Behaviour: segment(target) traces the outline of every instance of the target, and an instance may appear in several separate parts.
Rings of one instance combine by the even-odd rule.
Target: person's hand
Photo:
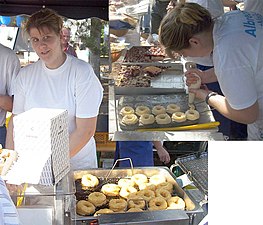
[[[157,153],[159,157],[160,161],[166,164],[168,164],[170,161],[170,156],[166,149],[164,147],[160,147],[157,151]]]
[[[211,92],[207,87],[206,85],[202,85],[200,89],[189,89],[189,93],[190,92],[195,94],[195,98],[197,98],[203,101],[205,101],[207,95]]]
[[[200,77],[202,85],[204,83],[206,83],[206,79],[205,72],[198,69],[191,69],[185,72],[186,82],[187,86],[191,86],[189,85],[196,83],[198,81],[198,77],[195,75],[198,75]]]

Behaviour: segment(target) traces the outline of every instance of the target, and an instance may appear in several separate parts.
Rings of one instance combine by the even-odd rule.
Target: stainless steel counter
[[[116,141],[140,140],[141,141],[201,141],[220,140],[224,140],[223,134],[218,132],[218,128],[206,129],[202,130],[180,131],[143,131],[145,132],[139,131],[122,131],[119,126],[116,116],[116,107],[118,104],[118,96],[115,92],[114,85],[109,85],[109,136],[111,140]],[[211,111],[206,107],[208,107],[205,103],[201,103],[196,105],[199,112],[203,112],[200,118],[199,123],[206,123],[214,121],[214,118]],[[140,91],[146,93],[151,93],[151,88],[131,89],[128,88],[125,92],[125,88],[122,88],[120,93],[123,94],[133,91],[134,94],[141,94],[137,92]],[[171,93],[171,89],[167,90],[167,92]],[[159,92],[164,90],[158,89]]]

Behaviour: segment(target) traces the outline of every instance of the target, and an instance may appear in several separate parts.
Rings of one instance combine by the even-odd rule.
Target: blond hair
[[[43,9],[41,9],[41,10],[31,15],[27,21],[24,27],[24,33],[28,35],[29,35],[30,29],[32,28],[36,28],[39,30],[43,29],[43,27],[47,27],[49,29],[53,31],[58,35],[59,35],[63,26],[63,21],[62,17],[58,15],[55,11],[47,8]]]
[[[189,43],[189,39],[193,37],[193,35],[206,31],[210,30],[213,24],[213,21],[211,15],[208,10],[199,5],[195,3],[183,3],[179,4],[168,13],[163,19],[160,25],[159,32],[159,40],[161,44],[165,49],[168,55],[171,57],[173,56],[172,52],[177,51],[188,48],[190,44]]]

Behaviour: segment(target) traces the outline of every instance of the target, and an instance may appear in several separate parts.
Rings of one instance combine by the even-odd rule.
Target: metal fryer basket
[[[198,154],[192,154],[182,157],[177,158],[175,162],[183,171],[185,173],[189,175],[189,176],[200,191],[202,191],[207,197],[208,195],[208,152],[198,152]]]

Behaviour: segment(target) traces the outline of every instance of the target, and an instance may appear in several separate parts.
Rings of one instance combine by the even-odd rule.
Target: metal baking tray
[[[186,208],[185,212],[191,214],[203,212],[201,211],[199,204],[189,197],[186,193],[177,183],[174,174],[166,167],[137,167],[132,169],[128,169],[118,168],[113,170],[100,168],[98,169],[93,169],[78,171],[74,171],[74,176],[77,181],[83,175],[89,173],[98,177],[100,181],[104,183],[107,176],[109,178],[105,181],[111,183],[117,179],[131,177],[132,175],[141,173],[144,174],[148,177],[150,177],[157,174],[161,175],[165,177],[167,181],[172,183],[174,187],[174,195],[178,195],[179,197],[183,198],[186,204]],[[78,221],[92,220],[101,216],[96,217],[92,216],[82,216],[76,215],[76,217],[71,219]],[[118,215],[124,217],[120,215],[126,214],[128,219],[128,215],[134,215],[134,213],[128,212],[124,213],[114,213],[114,216],[117,222],[118,220]],[[138,218],[144,218],[145,212],[149,212],[147,210],[144,212],[137,212]],[[161,210],[164,212],[170,211],[171,212],[173,211],[175,216],[173,221],[176,221],[176,212],[179,210]],[[112,214],[104,214],[103,217],[110,218]],[[76,196],[77,196],[79,189],[76,183]],[[150,212],[150,215],[155,215],[155,211]],[[158,214],[156,212],[156,217]],[[83,197],[85,196],[80,196]],[[173,224],[175,223],[170,223]]]
[[[123,107],[128,106],[130,106],[134,108],[134,109],[138,106],[142,105],[147,106],[151,109],[156,105],[161,105],[165,107],[166,108],[169,104],[173,103],[178,105],[181,107],[181,111],[184,112],[189,109],[188,102],[188,98],[186,94],[184,93],[176,93],[178,94],[162,95],[149,95],[127,96],[123,96],[119,99],[118,104],[118,117],[117,119],[119,123],[120,128],[125,131],[129,131],[136,130],[142,128],[166,128],[182,126],[198,124],[199,119],[191,121],[189,120],[180,123],[171,121],[173,122],[170,123],[165,125],[160,125],[155,122],[153,124],[149,125],[144,125],[139,123],[134,125],[128,125],[122,124],[121,119],[122,121],[122,116],[120,115],[120,111]],[[172,115],[168,113],[169,117],[170,116]]]
[[[200,191],[202,191],[207,197],[208,195],[208,152],[206,151],[204,152],[200,152],[182,157],[177,158],[175,161],[175,165],[179,165],[179,166],[183,171],[185,173],[192,179],[194,183]]]

